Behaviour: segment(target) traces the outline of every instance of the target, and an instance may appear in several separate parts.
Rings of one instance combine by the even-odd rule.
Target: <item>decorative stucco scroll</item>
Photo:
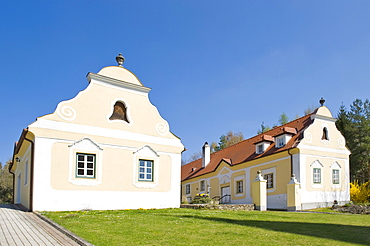
[[[307,132],[304,132],[304,139],[307,143],[311,143],[312,141],[312,137],[311,133]]]
[[[340,148],[344,148],[345,146],[345,142],[344,138],[340,137],[338,140],[338,147]]]
[[[156,126],[156,130],[158,134],[162,135],[162,136],[168,133],[169,129],[169,127],[167,123],[166,124],[164,123],[158,123]]]
[[[66,120],[71,121],[75,119],[76,117],[76,111],[70,106],[64,106],[62,105],[58,107],[57,112],[58,116],[63,119]]]

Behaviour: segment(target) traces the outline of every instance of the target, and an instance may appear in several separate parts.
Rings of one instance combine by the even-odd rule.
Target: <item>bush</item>
[[[352,201],[359,204],[369,203],[370,191],[369,185],[370,185],[369,181],[364,183],[360,185],[356,179],[354,182],[350,183],[350,191],[351,201]]]
[[[9,173],[8,169],[11,162],[10,160],[3,166],[1,162],[0,165],[0,203],[10,203],[12,202],[13,190],[13,178],[12,174]]]
[[[201,194],[197,194],[191,202],[191,204],[208,204],[212,202],[212,200],[209,196],[208,194],[202,193]]]

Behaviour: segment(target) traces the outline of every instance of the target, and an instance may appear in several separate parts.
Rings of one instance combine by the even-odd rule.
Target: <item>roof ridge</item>
[[[316,113],[317,110],[315,110],[315,111],[309,114],[305,115],[301,117],[288,122],[285,124],[277,126],[265,132],[258,134],[234,144],[227,147],[218,151],[211,153],[211,156],[217,154],[219,154],[226,151],[230,148],[232,147],[236,147],[238,144],[242,144],[243,143],[259,137],[259,136],[268,135],[269,132],[278,130],[278,128],[284,127],[288,127],[285,125],[291,124],[294,122],[307,118],[312,115]],[[202,159],[202,157],[195,160],[184,165],[182,166],[185,166],[195,162]],[[299,132],[301,131],[297,131],[297,135]],[[301,130],[305,129],[306,128],[302,128]]]

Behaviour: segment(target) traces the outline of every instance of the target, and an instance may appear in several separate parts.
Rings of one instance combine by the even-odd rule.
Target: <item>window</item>
[[[241,180],[237,181],[236,182],[236,193],[243,193],[243,181]]]
[[[323,130],[323,134],[321,139],[324,140],[329,140],[328,133],[328,131],[326,127],[324,127]]]
[[[185,188],[185,192],[186,194],[190,194],[190,184],[186,184]]]
[[[267,180],[266,187],[268,189],[274,188],[273,187],[273,173],[269,173],[264,175],[264,179]]]
[[[27,185],[28,181],[28,161],[26,161],[25,166],[25,170],[24,174],[25,172],[24,185]]]
[[[263,144],[259,144],[257,147],[257,154],[261,154],[264,150],[263,148]]]
[[[205,191],[205,181],[204,180],[200,182],[200,191]]]
[[[284,136],[277,138],[276,141],[276,146],[279,148],[284,146],[285,144],[285,140]]]
[[[139,160],[139,181],[153,181],[153,161],[151,160]]]
[[[127,122],[128,124],[129,122],[129,121],[127,117],[127,109],[124,103],[119,101],[117,101],[114,106],[112,115],[110,116],[109,120],[122,120]]]
[[[339,170],[337,169],[333,169],[332,172],[332,180],[333,184],[339,184]]]
[[[93,154],[91,154],[77,153],[77,177],[91,178],[95,178],[95,155]]]
[[[321,183],[321,169],[319,168],[314,168],[313,171],[313,182],[316,184]]]

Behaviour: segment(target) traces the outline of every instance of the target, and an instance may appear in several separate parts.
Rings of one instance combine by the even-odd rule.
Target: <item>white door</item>
[[[225,186],[227,187],[221,187],[221,201],[219,201],[223,204],[228,203],[230,203],[231,199],[229,198],[231,197],[230,186]]]

